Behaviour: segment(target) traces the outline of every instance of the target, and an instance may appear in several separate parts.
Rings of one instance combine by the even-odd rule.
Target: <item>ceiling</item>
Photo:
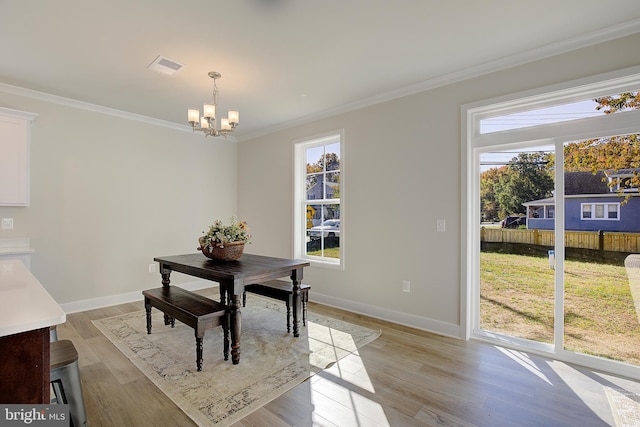
[[[0,0],[0,106],[11,107],[2,103],[2,89],[19,87],[175,123],[186,124],[186,109],[199,107],[211,98],[212,82],[206,73],[217,70],[223,76],[217,83],[220,93],[219,110],[239,109],[240,125],[234,134],[241,140],[295,124],[499,69],[640,31],[640,2],[636,0],[546,0],[526,1],[504,0],[186,0],[56,0]],[[172,76],[146,69],[158,54],[185,66]]]

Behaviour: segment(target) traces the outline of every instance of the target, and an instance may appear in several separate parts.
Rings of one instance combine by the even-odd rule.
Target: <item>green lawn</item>
[[[565,349],[604,357],[640,365],[640,314],[636,311],[626,270],[623,266],[616,266],[574,261],[565,261]],[[553,344],[554,280],[554,270],[549,268],[548,258],[483,252],[481,256],[481,328],[488,330]]]
[[[324,256],[326,257],[335,258],[340,258],[340,249],[339,247],[335,247],[333,248],[326,248],[324,252]],[[322,256],[322,254],[321,250],[316,250],[318,251],[307,252],[308,255],[318,256]]]

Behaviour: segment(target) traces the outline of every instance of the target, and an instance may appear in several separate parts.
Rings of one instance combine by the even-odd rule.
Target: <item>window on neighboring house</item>
[[[555,218],[555,206],[547,206],[546,218],[551,218],[549,219]]]
[[[619,203],[582,203],[581,206],[582,215],[582,219],[587,220],[619,220]]]
[[[621,178],[621,182],[618,184],[616,189],[617,191],[630,192],[638,192],[639,190],[632,181],[633,179],[633,175],[629,176],[626,176]]]
[[[344,235],[342,228],[343,213],[342,204],[343,162],[342,158],[343,138],[341,133],[334,133],[329,135],[302,141],[295,143],[295,204],[296,208],[295,237],[295,256],[324,264],[342,266]]]

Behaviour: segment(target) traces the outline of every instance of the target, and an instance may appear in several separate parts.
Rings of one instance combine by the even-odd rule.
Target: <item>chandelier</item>
[[[213,89],[213,100],[212,104],[204,104],[202,118],[198,109],[188,109],[188,122],[191,124],[193,131],[200,131],[204,132],[206,136],[211,136],[216,137],[221,136],[225,137],[230,133],[239,125],[239,112],[236,110],[228,110],[228,118],[221,118],[219,128],[217,127],[216,112],[218,92],[216,84],[216,80],[222,77],[219,72],[211,71],[207,75],[214,80]]]

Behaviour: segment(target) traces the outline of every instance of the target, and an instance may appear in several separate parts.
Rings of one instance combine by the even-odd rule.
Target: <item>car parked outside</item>
[[[504,228],[518,228],[522,226],[526,226],[526,217],[524,216],[507,216],[501,223],[501,227]]]
[[[309,229],[308,232],[309,236],[313,239],[318,239],[321,237],[339,237],[340,233],[340,219],[330,219],[324,221],[321,225],[315,226]]]

